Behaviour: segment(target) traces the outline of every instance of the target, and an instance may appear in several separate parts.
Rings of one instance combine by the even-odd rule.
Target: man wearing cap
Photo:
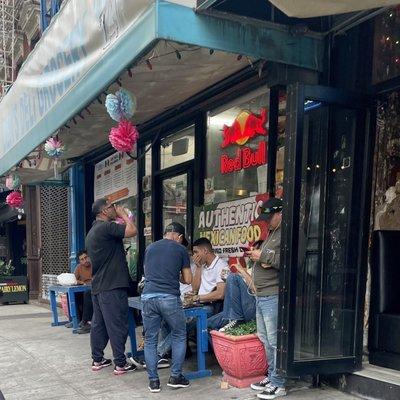
[[[144,348],[146,367],[149,378],[149,391],[155,393],[161,390],[157,367],[158,359],[157,350],[158,338],[162,320],[166,323],[171,331],[172,347],[172,358],[171,375],[167,385],[173,388],[183,388],[189,386],[189,381],[181,374],[186,351],[186,321],[180,297],[180,282],[188,284],[192,283],[192,275],[189,256],[186,248],[187,244],[184,227],[176,221],[166,226],[164,238],[151,244],[146,248],[144,262],[145,285],[141,297],[143,305],[142,313],[145,338],[145,344]]]
[[[251,385],[252,389],[263,391],[256,396],[262,399],[273,399],[286,395],[285,383],[285,379],[277,373],[275,363],[276,359],[277,339],[278,301],[280,259],[281,229],[282,214],[283,204],[282,199],[272,198],[263,203],[258,220],[265,220],[269,225],[269,237],[264,241],[259,249],[251,249],[247,254],[254,263],[253,268],[253,279],[256,295],[256,311],[257,331],[258,335],[264,346],[269,366],[267,377],[259,382]]]
[[[127,291],[129,287],[130,279],[122,238],[135,236],[137,232],[136,227],[122,207],[116,206],[105,199],[99,199],[93,203],[92,212],[96,219],[86,237],[86,248],[91,261],[93,274],[92,285],[93,315],[91,325],[92,371],[98,371],[110,365],[112,360],[104,358],[104,350],[109,340],[113,352],[115,368],[113,374],[118,375],[135,370],[136,366],[126,363],[125,348],[128,332],[128,302]],[[125,222],[118,225],[115,221],[118,216]]]

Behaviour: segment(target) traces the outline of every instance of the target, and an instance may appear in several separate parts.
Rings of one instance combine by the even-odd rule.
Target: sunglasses
[[[105,211],[111,208],[115,208],[115,206],[113,203],[109,205],[102,210]]]

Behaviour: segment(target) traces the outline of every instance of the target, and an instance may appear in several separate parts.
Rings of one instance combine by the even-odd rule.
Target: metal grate
[[[58,275],[65,272],[69,272],[69,249],[68,230],[69,226],[68,196],[68,187],[52,186],[44,186],[40,188],[41,229],[42,253],[42,275]]]

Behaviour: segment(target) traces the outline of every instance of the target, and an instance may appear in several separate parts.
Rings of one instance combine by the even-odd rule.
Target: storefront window
[[[217,203],[247,197],[259,193],[265,193],[267,189],[267,158],[269,93],[268,89],[263,88],[232,103],[220,109],[209,112],[207,132],[207,165],[205,185],[205,204]]]
[[[400,75],[400,7],[398,6],[384,12],[375,19],[374,49],[373,60],[373,75],[372,80],[374,84],[396,77]]]
[[[161,141],[161,170],[193,159],[195,152],[195,130],[193,125],[178,132],[168,136]]]

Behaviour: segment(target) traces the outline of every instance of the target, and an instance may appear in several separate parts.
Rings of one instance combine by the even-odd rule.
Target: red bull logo
[[[240,112],[231,126],[224,125],[222,129],[223,133],[223,141],[220,148],[225,148],[232,144],[243,145],[252,138],[258,135],[262,135],[266,136],[268,133],[266,126],[268,119],[266,109],[260,109],[260,116],[247,111],[242,111]]]

